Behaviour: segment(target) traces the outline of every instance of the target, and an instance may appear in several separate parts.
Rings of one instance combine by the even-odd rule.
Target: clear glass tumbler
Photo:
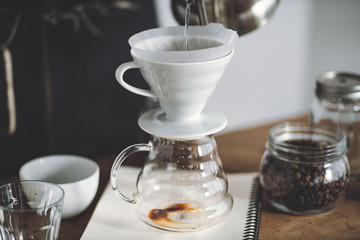
[[[0,186],[0,240],[25,240],[29,239],[44,240],[54,240],[58,239],[61,219],[61,214],[64,197],[64,190],[56,184],[38,181],[24,181],[22,182],[13,182]]]

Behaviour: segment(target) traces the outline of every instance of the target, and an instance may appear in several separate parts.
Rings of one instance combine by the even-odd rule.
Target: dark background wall
[[[153,4],[150,0],[131,0],[132,9],[125,9],[124,1],[44,1],[16,1],[8,0],[0,2],[0,41],[3,42],[8,36],[17,13],[21,13],[21,19],[13,40],[9,46],[13,61],[13,74],[17,119],[17,128],[15,134],[11,135],[5,133],[8,123],[4,59],[1,53],[0,60],[0,173],[3,176],[17,174],[19,167],[25,162],[35,157],[52,154],[76,154],[92,158],[96,158],[116,153],[131,144],[139,142],[141,133],[137,124],[138,115],[144,107],[145,99],[127,91],[118,84],[114,76],[115,70],[121,63],[132,60],[129,51],[128,38],[139,31],[155,27]],[[137,86],[145,87],[138,71],[134,70],[125,75],[127,80],[135,82]],[[82,12],[86,14],[91,24],[87,26],[81,16]]]

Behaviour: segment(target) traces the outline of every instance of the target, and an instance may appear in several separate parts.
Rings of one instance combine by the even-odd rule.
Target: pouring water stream
[[[188,29],[190,18],[190,11],[191,13],[190,5],[195,1],[193,0],[187,0],[186,3],[185,16],[184,33],[184,50],[187,51],[188,39]]]

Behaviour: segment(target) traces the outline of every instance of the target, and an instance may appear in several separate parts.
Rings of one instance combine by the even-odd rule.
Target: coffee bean
[[[270,201],[283,206],[292,212],[300,214],[303,212],[310,212],[314,210],[320,210],[326,208],[332,208],[338,200],[343,198],[348,187],[349,181],[349,172],[341,158],[328,162],[325,154],[321,162],[318,158],[316,162],[310,162],[305,153],[304,155],[299,154],[293,155],[289,154],[286,156],[290,161],[283,160],[272,154],[265,154],[262,162],[261,171],[261,180],[265,195]],[[321,142],[321,146],[315,142],[303,140],[289,143],[287,144],[299,144],[307,146],[313,149],[320,148],[326,143]]]

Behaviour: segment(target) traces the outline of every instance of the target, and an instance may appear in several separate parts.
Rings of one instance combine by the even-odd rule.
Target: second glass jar
[[[316,97],[313,101],[311,108],[310,123],[313,126],[317,126],[339,128],[345,132],[347,137],[347,157],[348,157],[351,170],[351,182],[360,182],[360,99],[360,75],[351,73],[330,71],[321,74],[316,81],[316,90],[315,88]]]

